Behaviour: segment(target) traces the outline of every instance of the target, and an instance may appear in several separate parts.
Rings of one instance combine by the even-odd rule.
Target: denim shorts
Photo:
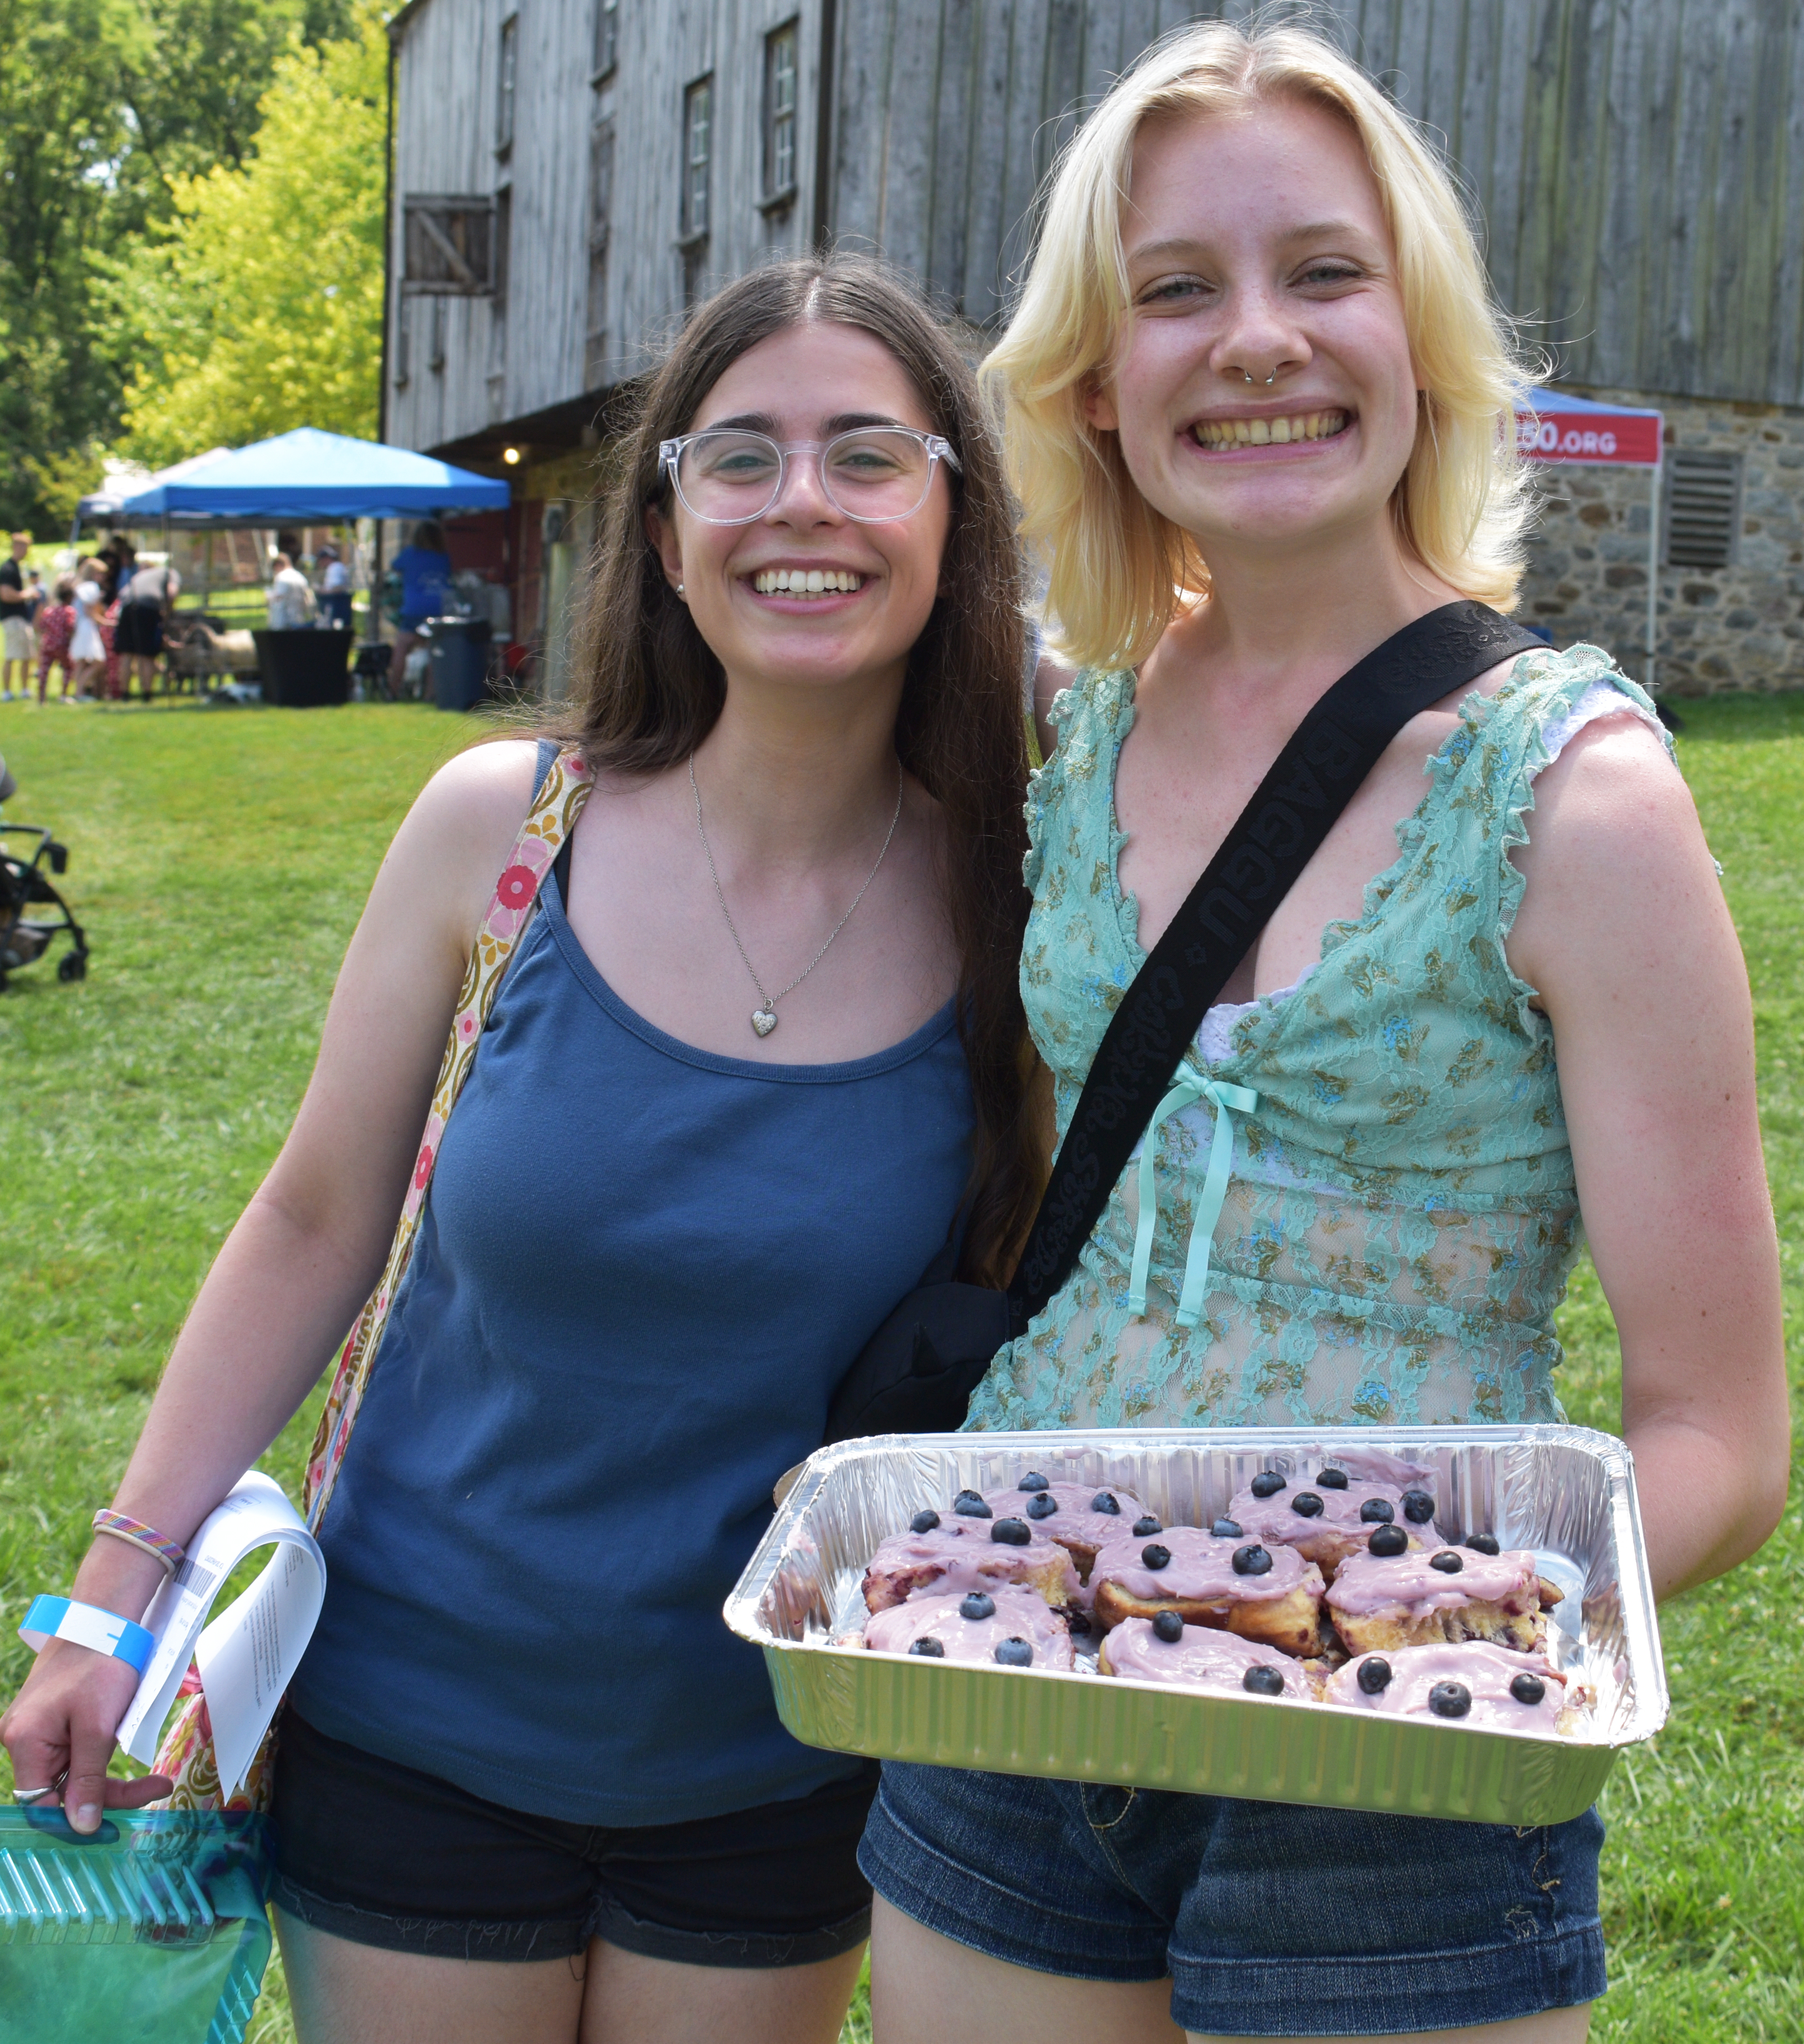
[[[1558,1827],[1523,1828],[1364,1813],[887,1763],[859,1858],[875,1891],[925,1927],[993,1958],[1044,1973],[1109,1982],[1173,1979],[1172,2019],[1186,2031],[1227,2036],[1372,2036],[1493,2023],[1596,2000],[1606,1985],[1597,1885],[1603,1826],[1594,1809]]]
[[[707,1818],[651,1827],[601,1827],[509,1811],[448,1782],[328,1737],[289,1709],[283,1718],[275,1769],[275,1902],[286,1913],[317,1929],[364,1946],[463,1960],[533,1961],[575,1956],[595,1937],[625,1950],[680,1963],[751,1969],[793,1966],[833,1958],[858,1948],[868,1935],[870,1892],[856,1864],[856,1844],[876,1783],[875,1765],[860,1767],[807,1796]]]

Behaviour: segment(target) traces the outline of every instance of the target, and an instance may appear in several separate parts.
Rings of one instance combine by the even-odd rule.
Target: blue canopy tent
[[[332,525],[363,519],[422,518],[453,510],[506,509],[511,500],[510,485],[410,451],[302,427],[243,448],[221,451],[152,478],[150,486],[121,500],[112,516],[117,524],[210,531],[229,528]],[[272,648],[282,645],[283,659],[318,667],[330,654],[337,670],[344,666],[345,646],[311,643],[290,647],[287,642],[302,634],[256,634],[264,663],[266,698],[285,701],[343,701],[342,674],[335,674],[329,693],[294,694],[274,672]]]
[[[422,517],[443,510],[505,509],[510,501],[510,485],[407,450],[302,427],[267,440],[202,460],[179,476],[164,477],[119,504],[117,514],[121,524],[167,523],[183,527],[337,524],[362,518]]]

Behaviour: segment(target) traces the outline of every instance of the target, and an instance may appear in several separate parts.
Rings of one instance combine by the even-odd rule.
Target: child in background
[[[38,700],[40,705],[46,700],[48,675],[52,663],[62,669],[62,694],[65,701],[71,698],[72,687],[70,647],[75,628],[75,584],[67,576],[59,578],[50,600],[44,601],[35,620],[38,646]]]

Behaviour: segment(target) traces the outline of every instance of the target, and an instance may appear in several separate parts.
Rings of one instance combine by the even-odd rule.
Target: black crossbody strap
[[[1410,718],[1512,655],[1544,643],[1483,604],[1460,601],[1417,619],[1360,661],[1321,697],[1298,726],[1134,979],[1109,1023],[1075,1109],[1008,1295],[1011,1332],[1018,1335],[1065,1281],[1207,1011],[1384,751]]]

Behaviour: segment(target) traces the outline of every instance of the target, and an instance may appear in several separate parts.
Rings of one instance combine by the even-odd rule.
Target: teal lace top
[[[1525,884],[1509,848],[1524,841],[1534,778],[1583,722],[1629,710],[1660,729],[1648,697],[1592,646],[1563,653],[1525,655],[1495,695],[1467,697],[1456,730],[1429,763],[1428,793],[1398,829],[1398,859],[1367,888],[1361,919],[1328,926],[1319,960],[1293,989],[1210,1012],[1157,1125],[1124,1173],[1071,1278],[1021,1337],[999,1351],[971,1405],[970,1427],[1559,1421],[1553,1317],[1579,1237],[1579,1217],[1551,1031],[1503,951]],[[1029,788],[1028,881],[1035,897],[1023,953],[1021,986],[1034,1038],[1054,1075],[1060,1139],[1111,1012],[1141,962],[1136,904],[1118,889],[1115,763],[1134,714],[1131,673],[1083,674],[1052,705],[1060,742]]]

